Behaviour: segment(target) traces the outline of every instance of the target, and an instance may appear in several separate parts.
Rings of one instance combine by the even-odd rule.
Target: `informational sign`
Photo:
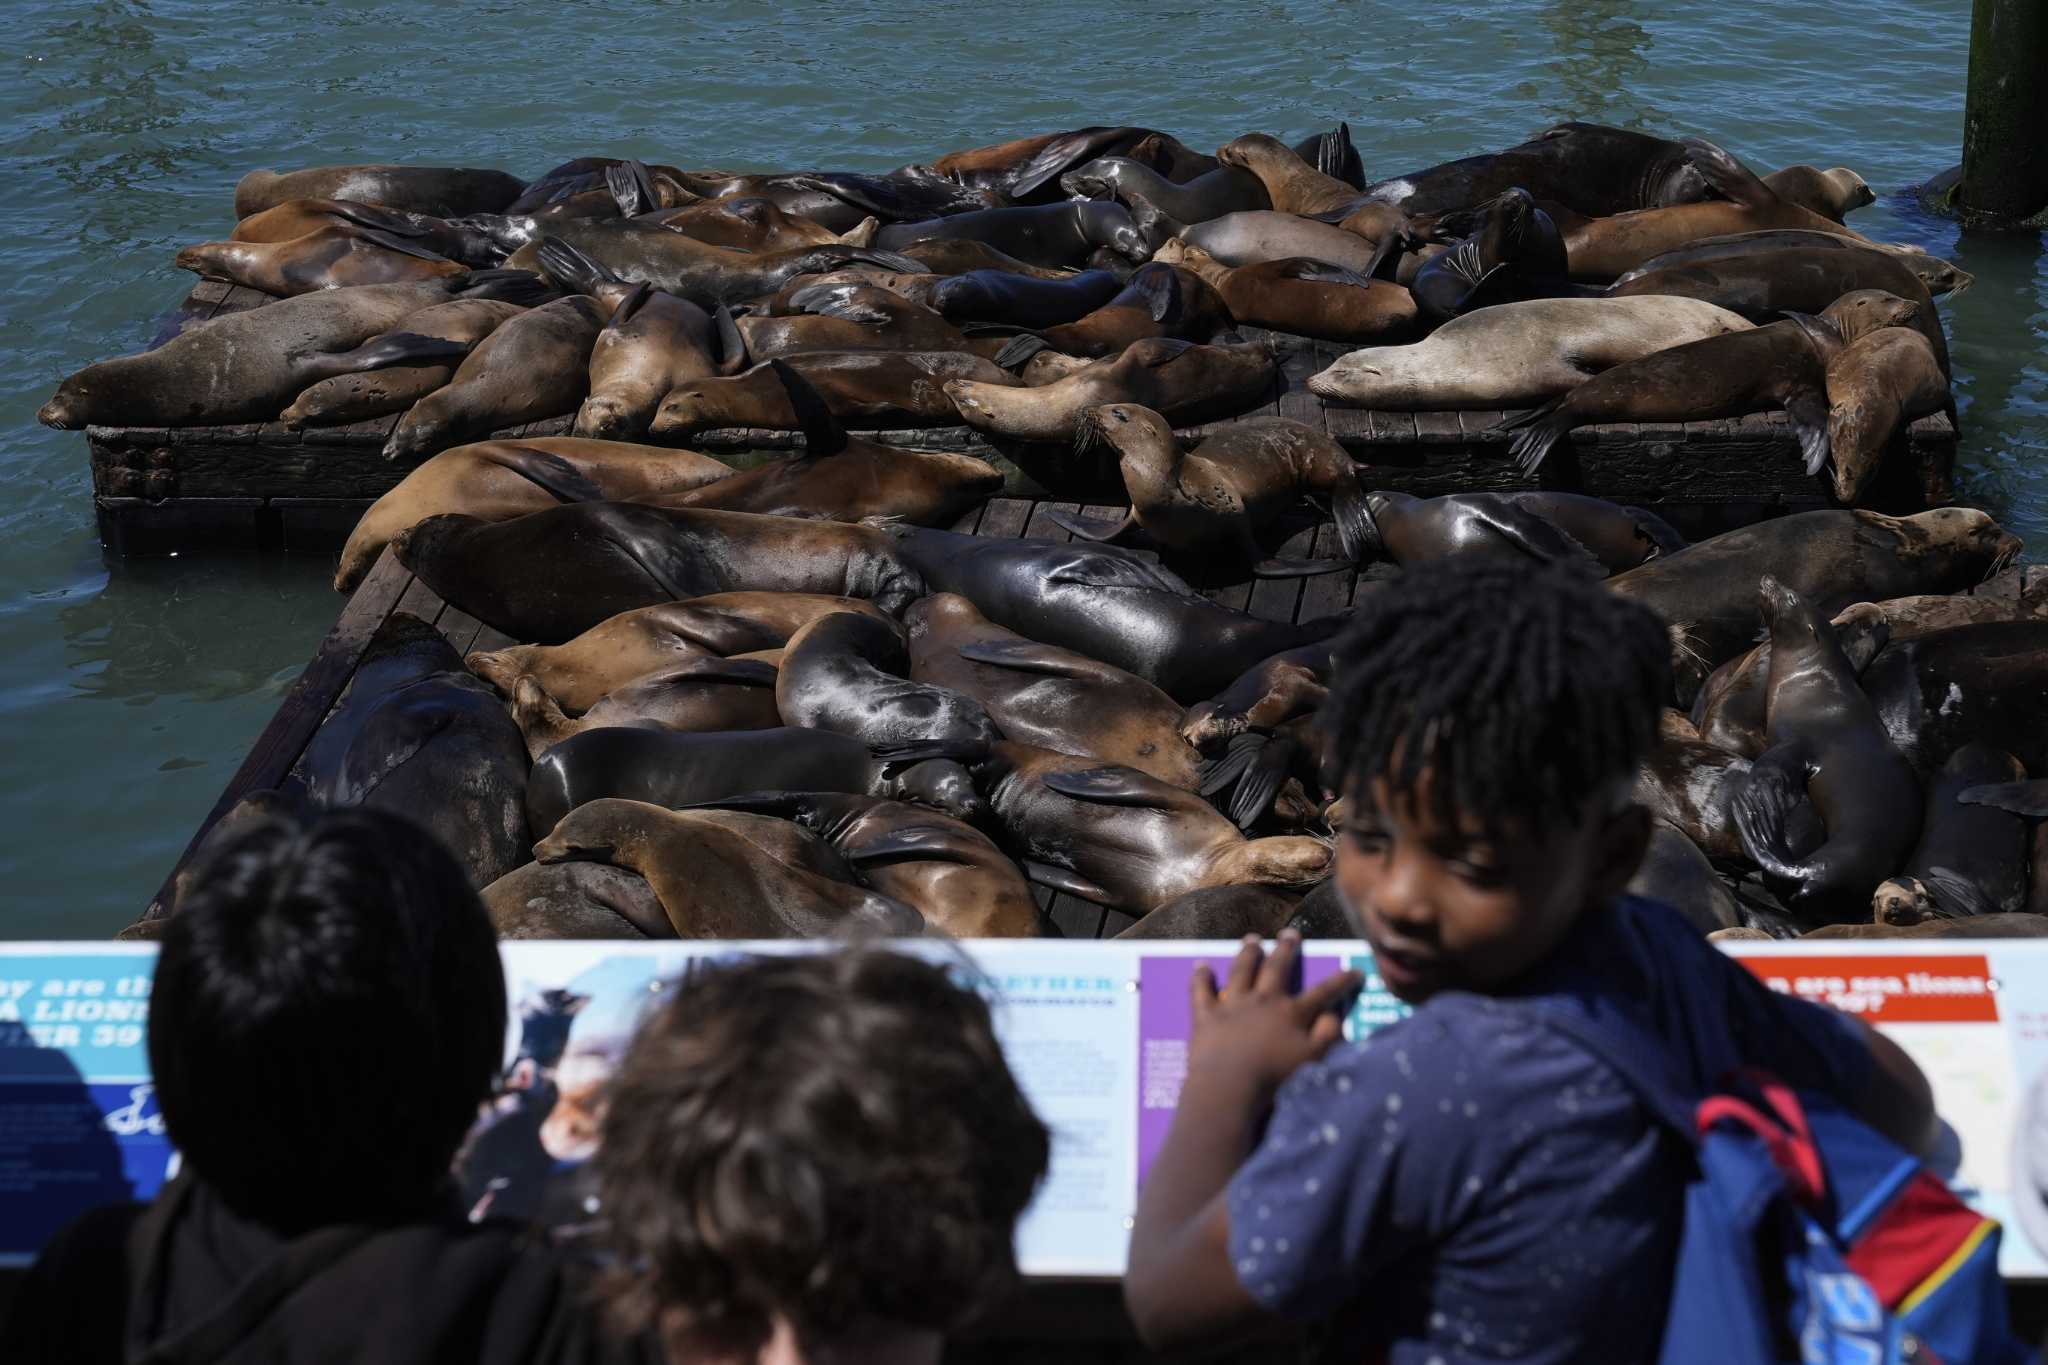
[[[1019,1232],[1019,1261],[1032,1276],[1119,1276],[1139,1184],[1170,1127],[1186,1068],[1192,972],[1204,961],[1223,979],[1236,943],[988,941],[963,945],[916,943],[905,948],[943,963],[988,997],[1009,1064],[1054,1135],[1051,1173]],[[2048,1278],[2048,940],[1975,941],[1952,943],[1735,943],[1726,946],[1770,987],[1862,1016],[1906,1050],[1929,1076],[1947,1132],[1936,1165],[1968,1201],[2005,1224],[2001,1269],[2011,1278]],[[152,945],[0,944],[0,1264],[24,1264],[63,1221],[98,1202],[151,1196],[175,1167],[149,1079],[145,1047]],[[810,951],[808,943],[620,943],[514,942],[502,947],[512,1011],[502,1089],[482,1115],[461,1184],[478,1213],[520,1213],[550,1221],[585,1208],[584,1192],[564,1189],[590,1151],[604,1080],[649,1009],[711,960],[745,953]],[[1308,943],[1299,970],[1304,987],[1351,967],[1367,978],[1345,1024],[1353,1040],[1408,1013],[1377,978],[1363,943],[1321,940]]]

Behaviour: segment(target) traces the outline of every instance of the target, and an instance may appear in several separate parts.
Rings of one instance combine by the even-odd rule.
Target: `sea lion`
[[[312,383],[361,367],[351,352],[425,308],[459,298],[483,298],[525,305],[545,296],[545,285],[525,271],[482,271],[422,282],[321,291],[220,317],[178,335],[152,351],[92,364],[68,377],[37,415],[45,425],[72,430],[90,424],[179,426],[269,421]]]
[[[1834,918],[1868,904],[1875,887],[1899,867],[1920,828],[1921,788],[1911,766],[1891,742],[1824,616],[1800,593],[1766,574],[1758,584],[1758,602],[1772,641],[1766,750],[1756,759],[1734,795],[1733,810],[1744,848],[1767,876],[1792,886],[1786,904],[1793,911]],[[1810,799],[1826,830],[1825,842],[1804,856],[1791,851],[1783,833],[1788,813],[1803,798]]]
[[[1674,630],[1674,659],[1681,701],[1688,705],[1708,671],[1750,646],[1761,623],[1753,583],[1766,573],[1807,599],[1825,616],[1858,602],[1930,592],[1960,592],[2005,567],[2020,551],[2022,543],[1981,511],[1949,506],[1898,519],[1863,510],[1829,509],[1794,514],[1718,535],[1609,579],[1608,589],[1653,609]]]
[[[229,241],[200,243],[180,249],[174,260],[176,267],[276,296],[292,296],[313,291],[368,284],[385,284],[442,278],[467,273],[469,268],[407,238],[339,221],[294,239],[278,242]]]
[[[527,863],[481,889],[479,893],[500,939],[621,939],[673,937],[674,931],[652,887],[637,872],[596,862],[567,862],[556,864]]]
[[[1079,272],[1069,268],[1040,266],[1020,259],[985,242],[966,239],[939,239],[918,242],[897,253],[926,267],[933,273],[949,276],[960,275],[976,269],[987,269],[1051,280],[1066,279]]]
[[[893,617],[924,591],[888,530],[834,522],[700,509],[671,509],[594,500],[553,507],[499,524],[456,513],[428,517],[402,532],[391,543],[402,562],[451,604],[517,639],[556,644],[631,608],[733,591],[790,591],[866,597]]]
[[[1282,418],[1259,418],[1229,424],[1185,452],[1164,416],[1136,404],[1109,404],[1083,412],[1077,425],[1076,444],[1101,443],[1115,450],[1131,506],[1123,520],[1105,527],[1056,510],[1054,522],[1085,539],[1106,541],[1138,531],[1167,554],[1249,567],[1266,558],[1260,542],[1281,516],[1311,498],[1328,499],[1345,559],[1354,563],[1366,548],[1368,514],[1354,463],[1345,449],[1318,427]]]
[[[465,661],[470,670],[509,698],[521,677],[530,674],[567,712],[586,713],[614,691],[644,677],[709,657],[728,659],[781,648],[797,630],[821,616],[835,612],[857,612],[886,619],[871,603],[851,597],[789,592],[736,592],[710,595],[631,610],[605,620],[560,645],[516,645],[501,650],[472,652]]]
[[[446,449],[419,465],[364,512],[342,550],[334,581],[336,591],[351,591],[373,565],[384,546],[405,529],[430,516],[456,512],[484,521],[503,521],[567,502],[612,501],[673,505],[677,495],[724,480],[733,473],[729,465],[693,451],[569,437],[540,437],[478,442]]]
[[[885,289],[865,284],[817,284],[787,296],[788,310],[771,316],[740,316],[735,324],[747,358],[755,362],[805,352],[875,349],[918,351],[965,351],[992,356],[1003,344],[996,340],[972,340],[937,312]]]
[[[684,172],[678,180],[683,189],[704,199],[766,197],[786,214],[811,220],[835,232],[848,232],[870,215],[887,222],[902,222],[987,207],[997,201],[990,195],[970,190],[936,175],[878,175],[818,171],[755,175],[715,171]]]
[[[1810,165],[1800,164],[1778,170],[1761,177],[1762,181],[1780,200],[1840,223],[1853,210],[1874,203],[1876,196],[1862,176],[1844,166],[1824,171]]]
[[[2012,754],[2032,773],[2048,773],[2048,730],[2040,722],[2048,710],[2048,621],[2024,620],[1965,625],[1938,631],[1888,647],[1863,674],[1863,685],[1891,738],[1922,775],[1932,775],[1955,749],[1978,741]]]
[[[1715,669],[1702,686],[1690,713],[1702,739],[1730,752],[1754,759],[1765,749],[1771,650],[1768,639]],[[1852,671],[1860,675],[1892,636],[1884,614],[1872,604],[1859,602],[1834,615],[1830,623]]]
[[[1425,499],[1392,490],[1377,490],[1363,496],[1366,518],[1361,530],[1360,558],[1382,558],[1407,566],[1469,552],[1500,552],[1577,565],[1604,576],[1624,572],[1661,555],[1686,548],[1684,537],[1653,513],[1585,495],[1548,490],[1454,494]]]
[[[608,727],[583,731],[551,747],[533,765],[526,791],[526,810],[530,829],[551,830],[565,813],[588,802],[609,797],[645,801],[671,809],[700,805],[759,791],[852,792],[920,802],[962,819],[975,819],[983,805],[964,767],[949,760],[892,761],[875,759],[857,739],[829,732],[790,728],[726,732],[690,733],[633,727]]]
[[[1262,181],[1247,170],[1226,165],[1179,184],[1137,161],[1124,157],[1100,157],[1063,175],[1058,183],[1069,197],[1085,199],[1115,199],[1129,206],[1142,200],[1182,223],[1195,224],[1236,211],[1273,208]]]
[[[1300,896],[1266,885],[1238,884],[1203,888],[1181,895],[1153,910],[1116,935],[1116,939],[1238,940],[1248,933],[1271,939],[1286,927],[1301,902]]]
[[[464,358],[447,385],[419,401],[400,418],[383,448],[384,459],[419,457],[513,425],[573,412],[589,391],[589,355],[607,316],[595,300],[583,295],[572,295],[530,310],[502,324]]]
[[[1185,742],[1201,750],[1214,750],[1249,730],[1269,731],[1316,712],[1326,698],[1331,666],[1329,643],[1319,642],[1280,652],[1256,664],[1213,697],[1188,708],[1179,730]]]
[[[317,167],[285,172],[263,169],[250,171],[241,178],[235,189],[235,214],[240,220],[293,200],[314,198],[353,201],[444,218],[505,211],[520,195],[525,186],[515,177],[494,169],[431,167],[372,164]]]
[[[1354,344],[1403,338],[1415,331],[1418,315],[1415,300],[1403,286],[1298,256],[1230,268],[1183,239],[1171,239],[1156,252],[1154,260],[1182,266],[1208,283],[1220,296],[1231,317],[1239,324],[1271,328],[1307,337]]]
[[[1745,318],[1728,310],[1693,300],[1637,298],[1625,302],[1607,299],[1545,299],[1498,305],[1460,316],[1413,345],[1372,347],[1351,352],[1308,379],[1309,390],[1327,401],[1375,409],[1412,410],[1515,407],[1563,394],[1610,368],[1679,344],[1751,329]]]
[[[736,812],[667,810],[641,801],[599,799],[572,811],[534,846],[536,859],[548,863],[588,858],[639,872],[652,887],[678,937],[700,939],[820,938],[848,934],[918,934],[923,922],[913,909],[857,884],[850,868],[818,837],[786,821]]]
[[[592,261],[617,279],[630,284],[645,282],[709,309],[775,292],[796,275],[836,269],[855,261],[918,274],[917,262],[887,251],[840,245],[755,253],[712,246],[655,225],[628,220],[614,223],[581,221],[554,225],[546,237],[508,258],[508,264],[524,264],[530,252],[533,265],[574,290]],[[573,256],[558,249],[564,245],[575,249]]]
[[[511,691],[509,711],[524,736],[530,757],[537,760],[549,747],[585,730],[609,726],[641,726],[688,732],[735,731],[776,728],[784,723],[775,700],[777,667],[755,659],[704,657],[685,662],[634,680],[606,694],[579,717],[570,717],[530,674],[517,679]]]
[[[1179,789],[1194,791],[1198,785],[1199,757],[1177,732],[1182,709],[1171,697],[1144,679],[1071,650],[1038,643],[988,621],[964,596],[941,592],[917,602],[905,614],[910,653],[910,677],[976,699],[1005,738],[1134,768]]]
[[[459,657],[437,630],[406,612],[388,617],[366,649],[345,692],[307,744],[283,789],[323,808],[367,807],[396,812],[426,827],[460,861],[474,886],[486,886],[529,858],[522,809],[528,762],[523,741],[500,700],[462,668]]]
[[[1556,225],[1527,192],[1516,187],[1475,208],[1478,220],[1472,233],[1420,267],[1409,290],[1424,318],[1438,323],[1491,304],[1570,294],[1565,247]]]
[[[869,245],[873,227],[859,227],[841,234],[809,219],[787,213],[771,199],[755,196],[733,196],[665,209],[642,215],[643,220],[714,246],[758,252],[785,250],[842,243],[861,246]]]
[[[1769,251],[1799,249],[1860,252],[1874,251],[1891,256],[1908,267],[1934,297],[1966,291],[1975,278],[1948,261],[1914,247],[1795,229],[1777,229],[1740,233],[1701,239],[1661,253],[1617,278],[1615,288],[1655,272]]]
[[[1140,267],[1116,296],[1096,310],[1072,322],[1040,330],[1018,338],[995,354],[996,363],[1012,369],[1045,347],[1067,355],[1093,357],[1115,356],[1140,339],[1166,337],[1204,343],[1232,326],[1232,318],[1221,297],[1197,275],[1157,261]]]
[[[1739,905],[1704,853],[1676,826],[1660,820],[1654,823],[1649,845],[1637,872],[1626,888],[1629,894],[1657,900],[1678,910],[1703,934],[1740,925]]]
[[[1970,789],[2024,781],[2025,770],[2010,754],[1975,741],[1958,748],[1928,784],[1924,818],[1918,842],[1900,873],[1878,887],[1872,898],[1873,915],[1878,923],[1906,926],[1930,919],[2018,913],[2028,902],[2030,834],[2025,818],[1999,805],[1961,799]]]
[[[1226,266],[1237,267],[1284,259],[1307,258],[1368,277],[1382,262],[1383,253],[1373,241],[1340,227],[1274,211],[1238,211],[1191,226],[1159,218],[1156,227],[1167,237],[1176,237],[1198,248]]]
[[[1347,214],[1366,197],[1357,187],[1320,170],[1277,139],[1265,134],[1245,134],[1223,145],[1215,155],[1223,166],[1242,170],[1259,179],[1273,210],[1303,216]]]
[[[1044,267],[1078,266],[1099,250],[1108,250],[1135,264],[1147,260],[1151,252],[1128,211],[1121,203],[1098,201],[1068,201],[1054,204],[984,209],[916,222],[885,225],[875,233],[875,247],[885,252],[899,252],[921,243],[949,239],[965,239],[987,244],[1022,261]]]
[[[463,299],[422,309],[407,316],[398,328],[374,337],[353,351],[333,358],[331,365],[359,364],[365,368],[324,379],[304,389],[278,417],[289,428],[347,423],[401,411],[448,383],[466,355],[505,322],[527,310],[516,305],[487,299]]]
[[[911,660],[904,631],[897,623],[860,614],[844,613],[823,616],[800,629],[787,643],[775,688],[776,707],[787,724],[848,735],[861,740],[878,758],[947,757],[973,762],[981,759],[998,736],[993,722],[978,700],[961,692],[911,678]]]
[[[1037,883],[1139,916],[1202,887],[1254,883],[1306,887],[1321,879],[1330,864],[1328,843],[1308,836],[1280,836],[1250,840],[1199,796],[1168,785],[1132,769],[1006,741],[998,744],[977,773],[988,792],[988,807],[1010,849],[1024,860],[1025,874]]]
[[[1013,861],[988,838],[973,827],[920,806],[862,795],[788,792],[734,798],[723,807],[784,817],[825,839],[866,885],[919,911],[928,930],[958,937],[1036,937],[1043,919],[1029,885]]]
[[[1713,193],[1685,144],[1619,128],[1577,121],[1555,124],[1524,143],[1501,152],[1469,157],[1379,181],[1365,187],[1368,198],[1396,205],[1415,215],[1441,214],[1466,208],[1510,188],[1522,187],[1539,199],[1564,204],[1584,215],[1603,215],[1696,202]]]
[[[1859,293],[1832,302],[1817,320],[1798,313],[1783,321],[1676,345],[1610,368],[1543,406],[1508,419],[1502,429],[1518,431],[1508,452],[1523,475],[1533,475],[1559,440],[1581,425],[1622,421],[1684,421],[1736,417],[1752,412],[1783,409],[1800,443],[1807,474],[1817,475],[1828,457],[1829,419],[1825,373],[1844,347],[1866,333],[1911,319],[1917,306],[1904,298],[1879,296],[1874,300]]]
[[[1105,546],[969,536],[921,528],[899,527],[892,530],[900,558],[934,591],[965,596],[987,619],[1035,640],[1073,650],[1138,675],[1185,704],[1213,695],[1259,659],[1330,636],[1341,622],[1331,616],[1297,624],[1264,620],[1217,605],[1165,570],[1127,551]]]
[[[1051,326],[1074,321],[1105,305],[1123,291],[1123,284],[1112,271],[1088,270],[1055,281],[1001,271],[981,269],[942,279],[930,290],[925,303],[944,317],[957,322],[1000,323],[1028,327]]]
[[[363,203],[324,198],[314,198],[289,201],[240,221],[230,235],[230,241],[272,243],[294,240],[325,227],[342,224],[372,228],[405,239],[440,256],[477,268],[496,266],[506,254],[490,234],[471,224]]]
[[[615,306],[594,341],[588,359],[589,395],[580,406],[572,431],[577,435],[619,441],[645,435],[662,401],[677,386],[739,368],[739,364],[721,366],[722,358],[744,363],[741,356],[725,357],[719,328],[710,315],[691,301],[642,285],[634,286]]]
[[[989,386],[1018,386],[1018,377],[980,357],[958,352],[855,351],[802,353],[783,360],[822,396],[832,414],[846,425],[867,428],[957,426],[961,416],[943,386],[958,378]],[[759,365],[738,376],[700,380],[677,386],[662,402],[649,431],[656,438],[681,441],[706,430],[736,428],[796,430],[803,424],[773,363]]]
[[[1804,940],[1869,939],[1998,939],[2048,937],[2048,916],[2028,913],[1971,916],[1959,919],[1932,919],[1906,926],[1873,923],[1833,924],[1814,929],[1800,936]]]
[[[1947,413],[1952,425],[1957,423],[1955,400],[1934,351],[1921,332],[1894,325],[1871,332],[1847,344],[1828,364],[1825,379],[1829,407],[1828,431],[1835,497],[1845,505],[1854,505],[1883,460],[1895,437],[1913,420],[1938,412]]]
[[[1705,742],[1684,715],[1666,710],[1657,741],[1637,772],[1632,799],[1647,808],[1653,817],[1680,830],[1708,857],[1726,862],[1746,859],[1732,809],[1732,799],[1750,768],[1750,759]]]
[[[1085,411],[1112,402],[1151,407],[1179,426],[1241,412],[1269,391],[1277,368],[1274,353],[1262,344],[1204,345],[1158,336],[1135,342],[1119,355],[1102,359],[1055,382],[1031,388],[997,386],[970,380],[949,380],[943,388],[963,419],[977,429],[1022,441],[1070,442]]]
[[[926,166],[906,166],[893,174],[914,175],[927,172],[965,186],[998,194],[1005,202],[1022,203],[1056,183],[1061,174],[1096,157],[1129,150],[1141,143],[1159,141],[1173,162],[1188,151],[1173,139],[1148,128],[1092,126],[1085,128],[1027,137],[942,155]]]

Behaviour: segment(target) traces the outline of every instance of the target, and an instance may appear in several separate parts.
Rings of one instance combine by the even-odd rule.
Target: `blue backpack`
[[[1544,1002],[1536,1015],[1617,1072],[1655,1116],[1693,1151],[1696,1165],[1687,1188],[1672,1294],[1659,1354],[1661,1365],[1792,1361],[1813,1365],[2007,1365],[2035,1358],[2013,1335],[1998,1267],[2000,1225],[1966,1207],[1935,1173],[1822,1094],[1801,1093],[1767,1073],[1749,1070],[1702,1096],[1680,1082],[1665,1043],[1615,1009],[1578,996]]]

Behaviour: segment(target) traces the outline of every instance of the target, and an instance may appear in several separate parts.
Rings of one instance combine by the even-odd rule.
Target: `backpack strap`
[[[1701,1096],[1681,1080],[1667,1043],[1616,1006],[1587,996],[1569,1000],[1536,999],[1529,1002],[1533,1016],[1615,1071],[1657,1120],[1674,1131],[1690,1146],[1697,1145],[1699,1130],[1697,1118]]]

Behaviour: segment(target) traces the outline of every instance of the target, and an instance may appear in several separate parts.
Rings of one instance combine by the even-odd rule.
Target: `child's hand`
[[[1359,971],[1345,971],[1296,996],[1290,993],[1288,984],[1301,949],[1299,932],[1283,930],[1270,957],[1264,954],[1258,935],[1247,935],[1220,995],[1207,964],[1197,966],[1191,981],[1192,1033],[1189,1050],[1190,1081],[1199,1072],[1214,1071],[1252,1082],[1265,1098],[1302,1064],[1320,1057],[1341,1037],[1341,1020],[1331,1006],[1363,984]]]

